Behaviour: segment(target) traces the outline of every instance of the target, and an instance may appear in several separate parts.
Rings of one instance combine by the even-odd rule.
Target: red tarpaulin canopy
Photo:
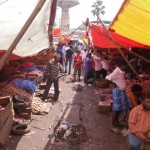
[[[22,57],[12,53],[9,57],[8,60],[18,60],[24,58]],[[5,54],[6,50],[0,50],[0,60],[4,54]]]
[[[92,24],[91,25],[92,29],[91,27],[90,31],[93,45],[97,47],[104,48],[116,48],[112,41],[107,38],[108,37],[108,35],[105,29],[102,27]],[[125,47],[127,48],[132,47],[147,48],[146,46],[140,43],[136,42],[132,40],[122,36],[118,34],[113,31],[109,31],[109,32],[115,41],[116,42],[121,45],[123,45],[120,47]],[[96,32],[99,31],[100,33]],[[105,36],[101,35],[104,34]],[[102,34],[100,34],[101,32]],[[105,37],[106,35],[107,37]]]

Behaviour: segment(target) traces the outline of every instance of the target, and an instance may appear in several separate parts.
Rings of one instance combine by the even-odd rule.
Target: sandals
[[[120,134],[120,130],[117,128],[111,128],[111,131],[117,134]]]

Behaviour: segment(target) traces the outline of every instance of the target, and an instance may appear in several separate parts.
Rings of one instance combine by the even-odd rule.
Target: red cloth
[[[32,62],[26,62],[22,64],[22,67],[30,67],[34,65],[34,63]]]
[[[54,37],[59,36],[61,35],[61,31],[60,28],[54,28],[53,31],[53,35]]]
[[[82,56],[80,55],[76,55],[74,58],[74,64],[75,68],[82,68]]]
[[[8,60],[19,60],[24,58],[22,57],[17,55],[12,53],[9,57]],[[0,50],[0,60],[2,58],[6,51],[7,50]]]

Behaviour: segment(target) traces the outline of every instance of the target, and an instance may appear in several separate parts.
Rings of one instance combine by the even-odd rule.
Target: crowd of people
[[[73,45],[69,45],[66,43],[56,45],[56,53],[54,56],[54,60],[48,64],[49,75],[46,86],[46,90],[44,92],[43,96],[43,100],[45,100],[47,96],[52,83],[54,83],[54,87],[55,91],[54,96],[54,100],[57,101],[59,96],[59,82],[57,76],[59,76],[59,72],[70,75],[73,74],[73,82],[77,81],[80,82],[82,74],[84,77],[84,83],[88,84],[89,82],[95,86],[95,81],[100,78],[107,80],[109,83],[113,84],[113,88],[112,95],[113,99],[112,108],[112,126],[111,130],[115,133],[120,133],[120,131],[117,127],[120,125],[125,125],[126,132],[125,132],[128,137],[129,142],[130,150],[142,150],[142,142],[150,142],[150,95],[142,95],[142,88],[140,85],[136,84],[133,85],[128,93],[125,91],[126,85],[125,77],[127,77],[125,73],[125,65],[120,61],[117,62],[113,68],[110,64],[110,60],[109,55],[107,55],[100,50],[95,51],[91,49],[88,51],[83,43],[79,43],[77,48],[75,49]],[[131,76],[136,78],[132,71]],[[137,65],[133,60],[131,62]],[[121,121],[120,118],[124,118]]]

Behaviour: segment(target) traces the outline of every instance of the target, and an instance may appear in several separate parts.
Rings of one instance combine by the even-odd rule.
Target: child
[[[81,53],[78,49],[77,54],[74,58],[74,65],[73,63],[74,71],[74,81],[76,81],[76,73],[78,73],[78,81],[81,81],[80,76],[81,78],[81,74],[82,62],[82,56],[80,55]]]
[[[132,108],[140,104],[141,104],[140,98],[141,98],[142,87],[140,85],[136,84],[134,84],[131,88],[131,89],[127,94],[129,99],[130,99],[132,106]]]

